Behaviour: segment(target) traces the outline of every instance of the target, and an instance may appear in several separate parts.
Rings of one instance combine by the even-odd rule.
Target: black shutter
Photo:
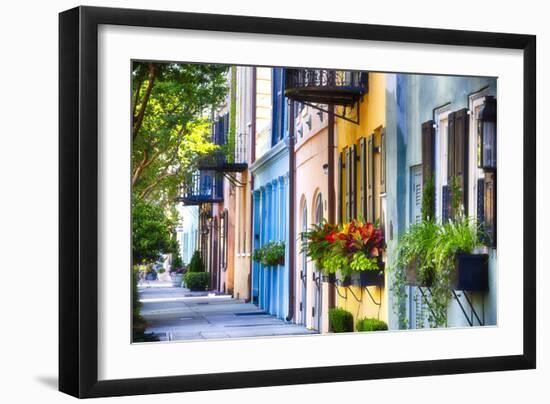
[[[449,220],[450,216],[450,208],[451,210],[450,203],[450,191],[449,186],[446,185],[442,187],[442,222],[445,223]]]
[[[428,178],[433,176],[434,171],[435,167],[435,138],[434,121],[430,120],[422,123],[422,175],[423,185],[427,182]]]
[[[351,175],[350,152],[349,146],[345,152],[345,175],[346,181],[345,179],[346,193],[345,199],[346,211],[346,221],[350,221],[351,211],[350,206],[351,182],[350,173]]]
[[[343,185],[344,181],[343,180],[343,154],[344,153],[340,152],[338,158],[338,214],[337,219],[339,223],[343,223],[343,192],[344,194]]]
[[[360,210],[364,221],[367,216],[367,145],[366,140],[363,136],[360,140]]]
[[[485,232],[487,233],[489,245],[496,247],[497,235],[497,221],[496,186],[496,172],[485,172],[484,185],[484,224]]]
[[[386,193],[386,135],[385,128],[382,128],[381,131],[380,155],[380,193]]]
[[[462,202],[464,209],[464,214],[468,215],[468,180],[469,134],[469,117],[467,109],[462,109],[455,112],[454,135],[455,147],[454,151],[455,155],[455,175],[458,179],[458,183],[462,192]]]
[[[477,204],[477,219],[480,224],[483,224],[485,220],[484,211],[484,206],[485,194],[484,189],[485,179],[480,177],[477,181],[477,196],[476,200]]]
[[[351,174],[350,175],[351,179],[350,194],[350,215],[352,219],[357,218],[357,196],[356,198],[357,192],[357,156],[356,145],[354,144],[350,146],[350,170]]]
[[[372,134],[368,136],[367,147],[367,216],[366,218],[368,222],[374,222],[374,135]]]

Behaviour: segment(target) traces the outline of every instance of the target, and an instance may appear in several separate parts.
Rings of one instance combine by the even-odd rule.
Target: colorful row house
[[[475,286],[467,290],[453,290],[453,298],[447,308],[447,326],[496,325],[497,258],[496,246],[496,78],[487,78],[400,74],[387,74],[386,79],[386,154],[391,157],[386,158],[386,220],[389,230],[386,239],[388,246],[387,254],[390,260],[394,257],[399,237],[411,224],[421,220],[422,194],[426,182],[431,176],[435,190],[435,216],[439,224],[451,217],[450,194],[451,181],[456,177],[461,193],[461,202],[465,216],[476,218],[483,226],[488,236],[484,251],[488,256],[488,275],[481,287]],[[430,309],[422,306],[419,296],[426,293],[425,289],[414,284],[407,286],[406,301],[397,303],[405,306],[409,328],[417,328],[427,325],[418,323],[418,311]],[[390,328],[398,328],[400,324],[396,312],[390,312]]]
[[[402,327],[395,310],[396,305],[405,308],[410,328],[425,327],[418,322],[419,296],[430,291],[413,284],[407,286],[406,301],[396,301],[388,268],[392,265],[400,236],[413,224],[421,220],[422,193],[428,178],[434,180],[436,220],[441,223],[450,217],[449,192],[451,179],[457,178],[465,214],[480,220],[491,240],[484,249],[489,261],[487,286],[481,290],[453,290],[453,299],[447,309],[447,326],[496,325],[496,79],[309,69],[290,69],[239,66],[228,69],[227,80],[229,89],[226,104],[213,114],[212,141],[220,147],[200,163],[192,185],[181,198],[186,205],[198,205],[198,246],[211,278],[211,289],[253,303],[269,314],[323,333],[329,330],[328,313],[331,308],[340,307],[352,313],[355,322],[361,318],[375,318],[388,323],[391,329]],[[347,279],[332,279],[306,257],[301,234],[314,223],[348,223],[355,218],[380,225],[386,242],[386,250],[380,260],[380,271],[373,271],[372,276]],[[284,258],[270,265],[254,258],[256,252],[273,242],[284,245]]]

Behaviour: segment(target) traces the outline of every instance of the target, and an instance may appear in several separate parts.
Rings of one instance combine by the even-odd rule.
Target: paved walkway
[[[234,299],[230,296],[204,292],[191,292],[187,289],[172,287],[164,283],[151,282],[139,286],[140,299],[142,303],[141,313],[148,323],[147,332],[153,332],[163,341],[235,338],[269,336],[309,334],[316,332],[299,325],[287,323],[259,309],[253,304]]]

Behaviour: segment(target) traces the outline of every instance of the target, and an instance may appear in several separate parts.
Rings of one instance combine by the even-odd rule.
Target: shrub
[[[357,326],[356,324],[357,331],[383,331],[388,330],[388,325],[383,321],[377,319],[371,318],[364,318],[357,321]]]
[[[339,308],[334,308],[329,310],[329,317],[330,331],[335,333],[348,332],[353,332],[353,317],[351,313],[343,309]]]
[[[204,265],[202,260],[201,255],[199,250],[196,250],[193,255],[188,267],[188,272],[204,272]]]
[[[209,274],[205,272],[189,272],[184,275],[184,280],[187,287],[192,291],[204,291],[208,288],[209,280]]]

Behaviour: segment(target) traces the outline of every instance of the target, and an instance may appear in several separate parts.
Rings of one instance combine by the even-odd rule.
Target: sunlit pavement
[[[148,323],[147,332],[153,332],[163,341],[236,338],[270,336],[311,334],[316,332],[302,326],[285,322],[259,309],[253,304],[234,299],[230,296],[204,292],[191,292],[187,289],[174,287],[161,282],[150,282],[139,286],[140,300],[142,302],[141,313]]]

